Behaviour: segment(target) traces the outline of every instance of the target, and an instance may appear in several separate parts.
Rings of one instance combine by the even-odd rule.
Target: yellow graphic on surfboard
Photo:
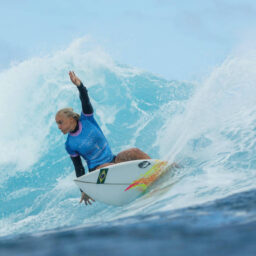
[[[155,181],[165,172],[166,168],[165,168],[168,163],[169,162],[163,161],[159,161],[151,167],[142,177],[132,182],[125,190],[126,191],[130,190],[135,188],[143,192]]]

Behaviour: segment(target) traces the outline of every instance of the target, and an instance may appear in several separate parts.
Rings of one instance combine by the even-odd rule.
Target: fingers
[[[69,71],[69,75],[72,82],[74,82],[76,76],[75,75],[74,71]]]
[[[94,202],[95,202],[95,200],[88,196],[87,197],[88,202],[90,200]]]
[[[69,71],[69,75],[72,82],[74,84],[77,86],[80,86],[81,84],[81,80],[75,75],[74,71]]]
[[[74,72],[75,71],[69,71],[69,75],[71,80],[73,80],[76,76]]]
[[[80,201],[80,205],[85,198],[83,197],[86,197],[82,194]]]
[[[87,196],[86,199],[84,199],[86,205],[89,205],[87,204],[92,205],[92,202],[91,201],[95,202],[96,201],[91,198],[91,197]]]
[[[85,204],[87,207],[88,203],[90,205],[92,205],[92,202],[90,202],[90,199],[84,199]],[[93,201],[94,201],[94,200],[93,199]]]
[[[88,203],[90,205],[92,205],[92,202],[91,201],[95,202],[95,200],[83,193],[81,197],[80,202],[81,204],[84,200],[84,202],[87,207]]]
[[[70,71],[69,74],[73,79],[77,78],[75,73],[73,72],[75,71]]]

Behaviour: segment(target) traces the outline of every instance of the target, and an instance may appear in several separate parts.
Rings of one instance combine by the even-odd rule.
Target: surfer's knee
[[[150,156],[138,148],[133,148],[131,149],[134,155],[137,159],[151,159]]]
[[[132,148],[125,150],[116,155],[115,163],[118,163],[128,161],[143,159],[150,159],[150,157],[145,153],[139,149],[137,148]]]
[[[101,168],[109,166],[114,164],[116,163],[106,163],[101,165],[100,165],[95,168],[97,169],[101,169]]]
[[[116,155],[115,162],[115,163],[126,162],[124,161],[129,161],[130,155],[130,150],[126,150],[122,151]]]

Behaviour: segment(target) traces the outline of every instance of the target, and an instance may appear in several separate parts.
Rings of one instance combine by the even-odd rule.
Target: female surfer
[[[94,112],[89,98],[87,89],[73,71],[69,73],[70,79],[74,85],[78,88],[82,105],[82,111],[81,115],[74,112],[72,108],[66,108],[59,110],[56,114],[55,119],[58,126],[62,133],[68,135],[65,145],[67,153],[69,154],[74,165],[77,177],[81,176],[85,174],[85,170],[80,157],[83,157],[87,164],[89,172],[110,165],[131,160],[146,159],[151,159],[148,155],[137,148],[132,148],[121,152],[115,156],[112,152],[105,136],[94,118]],[[94,200],[87,195],[82,191],[80,203],[84,201],[86,205],[91,203]]]

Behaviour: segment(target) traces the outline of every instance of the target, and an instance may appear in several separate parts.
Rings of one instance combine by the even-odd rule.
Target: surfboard
[[[108,166],[86,174],[74,180],[77,186],[88,195],[95,200],[107,204],[119,206],[129,203],[146,192],[149,187],[161,176],[169,169],[168,162],[155,159],[147,159],[145,160],[136,160]]]

